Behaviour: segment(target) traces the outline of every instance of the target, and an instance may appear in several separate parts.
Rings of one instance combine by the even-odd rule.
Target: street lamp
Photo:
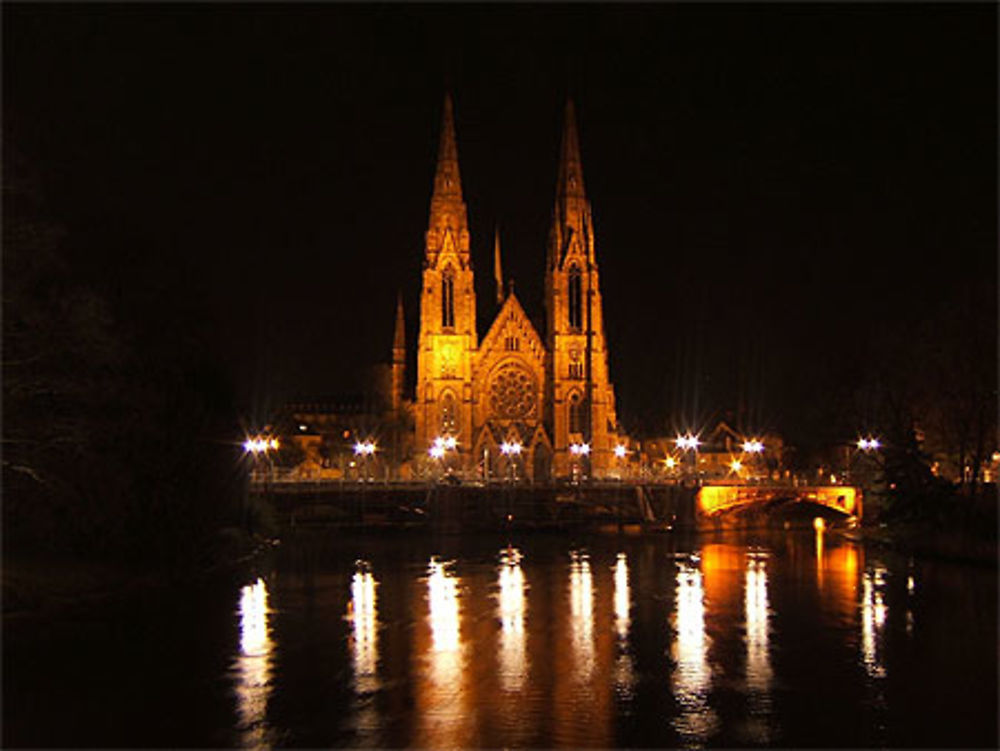
[[[613,451],[616,458],[618,460],[619,480],[623,480],[622,463],[627,454],[627,447],[622,443],[616,445]]]
[[[260,434],[253,436],[247,436],[243,444],[244,453],[253,456],[253,464],[252,476],[255,480],[260,473],[262,460],[268,459],[268,452],[278,450],[280,445],[278,439],[272,436]],[[253,531],[250,523],[251,517],[249,509],[249,498],[245,496],[243,506],[244,525],[251,532]],[[271,466],[269,461],[264,470],[264,499],[267,504],[269,492],[268,483]]]
[[[362,480],[368,479],[369,470],[368,459],[376,452],[376,444],[368,438],[364,441],[359,441],[354,444],[354,450],[355,456],[359,457],[362,461],[363,470],[364,476]]]
[[[569,447],[570,453],[579,460],[573,464],[577,474],[579,474],[581,470],[582,457],[588,457],[591,451],[589,443],[573,443]]]
[[[700,440],[695,436],[689,433],[683,436],[679,435],[675,440],[677,448],[687,451],[691,451],[693,459],[693,476],[696,483],[698,476],[698,460],[697,453]]]
[[[443,465],[445,464],[445,459],[447,451],[453,451],[457,449],[457,439],[453,436],[437,436],[428,451],[431,458],[437,460]]]
[[[504,441],[500,446],[501,453],[507,458],[511,477],[512,480],[516,480],[516,462],[514,457],[520,456],[522,449],[522,444],[516,441],[510,442]]]

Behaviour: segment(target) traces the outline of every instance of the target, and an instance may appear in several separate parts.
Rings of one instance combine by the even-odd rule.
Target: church
[[[622,438],[616,415],[614,389],[610,380],[591,208],[585,190],[573,101],[567,102],[553,209],[544,268],[545,332],[537,332],[512,289],[503,289],[498,245],[494,257],[499,311],[481,342],[477,335],[475,285],[466,207],[463,197],[452,100],[446,95],[425,242],[420,298],[416,385],[413,400],[403,400],[405,357],[401,307],[397,313],[391,372],[392,405],[411,414],[413,425],[413,465],[433,472],[434,467],[471,480],[515,476],[536,481],[574,477],[602,478],[619,476]]]

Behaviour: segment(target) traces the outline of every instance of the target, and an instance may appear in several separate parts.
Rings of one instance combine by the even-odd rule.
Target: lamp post
[[[500,446],[501,453],[507,458],[509,479],[513,482],[517,479],[516,457],[519,457],[522,451],[522,444],[517,441],[509,442],[505,441]]]
[[[866,437],[859,437],[855,443],[857,451],[869,456],[875,455],[882,447],[881,441],[877,437],[870,436]],[[848,473],[848,480],[853,481],[852,476],[851,463],[849,458]]]
[[[692,472],[694,485],[698,485],[698,458],[697,453],[700,440],[695,436],[689,433],[684,436],[679,436],[675,439],[676,447],[685,451],[690,451],[693,458],[693,467]]]
[[[264,461],[264,499],[266,504],[269,494],[269,483],[271,466],[268,452],[277,450],[280,446],[278,439],[272,436],[261,434],[253,436],[248,436],[243,443],[244,454],[252,456],[251,480],[255,480],[260,473],[261,465]],[[249,512],[249,501],[247,497],[243,506],[243,523],[248,532],[252,533],[251,516]]]
[[[590,456],[591,448],[588,442],[571,444],[569,448],[570,452],[576,459],[574,462],[574,479],[578,481],[579,476],[582,475],[585,479],[585,466],[583,465],[584,457]]]
[[[374,455],[376,448],[376,443],[369,439],[354,443],[354,453],[361,465],[362,469],[362,476],[359,481],[364,482],[369,480],[370,469],[369,464],[369,458]]]
[[[755,438],[744,440],[741,447],[744,453],[750,455],[751,464],[757,464],[756,459],[764,452],[764,444],[759,440]],[[759,465],[757,471],[759,476]]]

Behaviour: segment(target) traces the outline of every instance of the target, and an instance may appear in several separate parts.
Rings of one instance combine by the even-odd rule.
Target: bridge
[[[616,525],[659,531],[708,528],[723,524],[758,524],[793,506],[805,512],[810,507],[848,519],[861,517],[861,494],[858,488],[846,486],[739,485],[707,485],[696,488],[673,484],[604,481],[573,484],[498,483],[494,484],[319,482],[251,483],[250,494],[267,502],[282,524],[313,524],[357,528],[427,527],[444,530],[529,528],[533,529],[561,529],[582,526],[598,527]]]
[[[862,518],[862,495],[859,488],[841,485],[825,486],[749,485],[707,485],[700,488],[697,495],[697,512],[704,517],[715,517],[729,512],[753,509],[764,511],[775,506],[793,503],[806,503],[834,511],[846,517]]]

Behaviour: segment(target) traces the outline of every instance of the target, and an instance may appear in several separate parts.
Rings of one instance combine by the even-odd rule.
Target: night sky
[[[453,92],[462,182],[469,213],[482,335],[495,313],[492,262],[493,230],[500,225],[505,274],[541,330],[544,258],[566,94],[577,106],[586,189],[593,208],[612,376],[625,429],[656,430],[744,406],[758,425],[803,438],[802,412],[864,366],[875,329],[901,337],[975,279],[995,284],[997,239],[997,13],[996,4],[708,4],[544,6],[3,5],[4,157],[16,154],[38,174],[50,219],[66,230],[65,248],[83,280],[99,289],[126,318],[145,295],[196,314],[211,349],[236,386],[239,407],[250,420],[286,399],[329,396],[356,390],[359,367],[389,359],[396,292],[404,294],[412,366],[421,265],[444,90]]]

